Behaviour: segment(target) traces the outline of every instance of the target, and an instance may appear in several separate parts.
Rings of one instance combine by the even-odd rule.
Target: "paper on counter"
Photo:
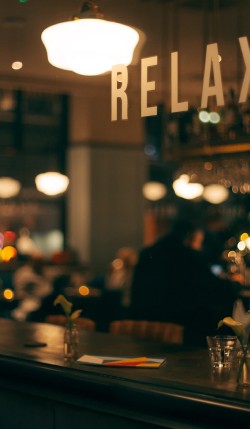
[[[84,364],[97,365],[115,367],[133,367],[154,368],[158,368],[165,362],[165,358],[156,359],[158,358],[140,357],[133,358],[127,357],[103,356],[87,355],[83,355],[76,361]]]

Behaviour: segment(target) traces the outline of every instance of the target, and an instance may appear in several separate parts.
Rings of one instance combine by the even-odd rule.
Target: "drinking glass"
[[[207,341],[210,359],[211,367],[214,369],[232,369],[236,365],[237,357],[237,336],[207,336]]]

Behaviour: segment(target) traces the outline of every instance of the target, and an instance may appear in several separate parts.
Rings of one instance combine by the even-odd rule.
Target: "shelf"
[[[190,146],[189,147],[179,146],[173,150],[168,148],[166,148],[164,156],[165,160],[170,160],[175,161],[199,157],[211,157],[219,155],[233,155],[245,153],[249,152],[250,157],[250,142],[239,142],[235,143],[212,145],[207,145],[194,147]]]

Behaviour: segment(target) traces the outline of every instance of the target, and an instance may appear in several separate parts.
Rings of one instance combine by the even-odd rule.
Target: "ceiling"
[[[77,75],[72,72],[65,71],[55,68],[48,63],[45,49],[41,40],[41,33],[46,27],[69,19],[80,11],[84,0],[63,0],[57,1],[45,0],[41,1],[33,0],[2,0],[0,11],[0,82],[15,82],[20,83],[31,82],[35,83],[42,81],[67,87],[81,83],[91,84],[93,82],[97,85],[105,80],[105,77],[90,78]],[[155,55],[159,46],[159,41],[162,36],[160,31],[164,26],[164,14],[168,13],[168,8],[174,5],[188,9],[192,8],[192,13],[197,13],[197,10],[220,4],[221,8],[228,7],[239,3],[233,0],[127,0],[99,0],[98,4],[106,18],[129,24],[142,29],[148,37],[143,50],[143,55]],[[22,61],[24,65],[22,70],[16,71],[11,70],[11,63],[17,60]]]
[[[50,65],[47,60],[46,52],[41,40],[41,33],[47,27],[56,23],[70,20],[72,16],[80,12],[83,0],[60,0],[60,2],[56,2],[49,0],[44,0],[41,2],[34,0],[5,0],[1,2],[0,15],[0,80],[5,81],[16,81],[23,82],[28,81],[37,82],[41,80],[49,82],[55,81],[68,85],[81,82],[91,82],[92,78],[85,78],[74,73],[57,69]],[[128,2],[124,1],[106,0],[100,0],[98,3],[102,11],[107,19],[112,19],[123,22],[135,24],[134,16],[140,6],[147,13],[151,10],[154,2],[149,0],[143,2],[143,0],[130,0],[128,9]],[[11,66],[12,62],[17,60],[22,61],[24,66],[22,70],[16,71],[12,71]],[[97,83],[102,79],[96,78]]]

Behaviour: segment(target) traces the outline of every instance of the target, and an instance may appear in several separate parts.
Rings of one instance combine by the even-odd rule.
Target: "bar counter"
[[[229,427],[242,428],[249,427],[250,417],[250,389],[237,389],[235,373],[228,378],[220,375],[214,376],[210,371],[207,350],[165,345],[161,343],[130,338],[95,332],[80,332],[79,355],[86,354],[138,357],[142,356],[166,358],[166,364],[158,368],[118,368],[94,366],[79,363],[65,364],[63,357],[63,327],[39,323],[16,322],[6,319],[0,319],[0,429],[82,429],[118,429],[142,429],[165,428],[181,429],[196,428],[218,428]],[[33,341],[46,342],[46,347],[27,347]]]

